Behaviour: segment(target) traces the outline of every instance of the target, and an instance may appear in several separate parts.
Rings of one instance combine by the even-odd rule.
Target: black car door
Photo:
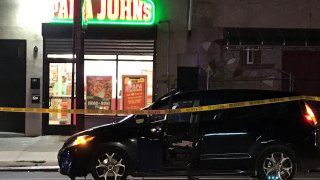
[[[198,113],[181,113],[179,114],[162,114],[145,117],[144,123],[140,126],[138,142],[139,150],[139,156],[142,170],[146,171],[173,170],[189,168],[193,159],[196,146],[194,146],[198,133],[197,127],[199,118]],[[199,93],[178,93],[171,96],[163,97],[152,105],[150,109],[154,110],[169,109],[178,109],[199,106],[200,98]]]
[[[195,149],[195,142],[197,138],[197,128],[196,128],[198,117],[197,113],[186,112],[188,113],[168,114],[165,127],[165,134],[164,138],[165,144],[164,150],[165,148],[165,167],[168,169],[175,169],[173,170],[182,169],[189,168],[189,167],[193,161]],[[188,93],[184,93],[178,94],[174,96],[171,102],[171,109],[175,109],[188,108],[192,107],[199,106],[200,100],[200,94],[195,92],[190,92]]]
[[[163,168],[164,146],[164,125],[166,120],[167,114],[156,114],[154,115],[143,115],[145,116],[138,115],[136,121],[141,123],[140,124],[138,135],[138,148],[140,164],[140,168],[142,171],[151,172],[155,171],[158,172],[162,170]],[[155,110],[168,109],[170,106],[170,101],[171,95],[164,97],[154,103],[149,109]]]
[[[228,109],[211,111],[203,112],[201,117],[200,126],[200,130],[202,138],[200,154],[200,164],[199,162],[201,168],[210,168],[220,170],[244,169],[246,165],[245,161],[250,160],[249,148],[253,141],[248,131],[247,110],[246,108],[237,108],[235,109]],[[213,104],[217,104],[224,103],[223,94],[220,94],[212,95],[203,99],[206,101],[205,105]]]

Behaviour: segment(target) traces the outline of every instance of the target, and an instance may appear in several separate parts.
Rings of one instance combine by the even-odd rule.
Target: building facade
[[[208,88],[243,88],[268,89],[296,91],[312,95],[319,95],[319,91],[316,83],[318,74],[315,73],[317,68],[319,55],[318,50],[319,43],[318,30],[320,24],[317,18],[320,15],[317,9],[320,5],[318,1],[292,1],[282,0],[260,1],[248,0],[213,1],[198,0],[195,4],[194,10],[193,35],[191,38],[194,43],[188,43],[187,51],[198,55],[203,68],[209,67],[208,70],[209,81]]]
[[[300,1],[296,0],[159,0],[130,1],[138,8],[149,7],[143,10],[144,14],[135,16],[137,21],[151,11],[149,4],[154,4],[154,21],[146,25],[137,26],[130,24],[90,24],[90,19],[97,15],[103,16],[102,4],[108,9],[108,1],[100,1],[90,0],[86,9],[87,26],[84,45],[85,49],[85,90],[86,108],[113,109],[117,110],[135,108],[149,104],[155,99],[174,88],[189,90],[194,89],[212,89],[233,88],[268,89],[290,91],[296,91],[310,95],[319,95],[318,67],[320,37],[319,32],[320,25],[318,8],[320,4],[317,0]],[[15,99],[1,98],[0,106],[43,108],[69,108],[73,105],[72,96],[74,67],[72,65],[72,25],[53,22],[53,15],[63,17],[72,14],[71,4],[72,0],[1,0],[0,5],[0,37],[2,50],[0,54],[3,70],[1,81],[10,90],[0,92],[6,97],[16,97]],[[22,132],[30,136],[68,132],[69,125],[76,122],[69,114],[38,114],[28,113],[10,116],[9,113],[1,113],[1,131],[11,131]],[[87,116],[85,122],[87,128],[105,121],[93,116]],[[134,87],[142,89],[139,97],[133,97],[130,93]],[[121,12],[122,0],[113,4],[118,4]],[[13,86],[12,81],[20,82]],[[107,12],[104,16],[110,18]],[[101,7],[96,11],[95,6]],[[143,7],[140,3],[147,3]],[[114,11],[109,15],[116,15]],[[22,93],[16,89],[23,89]]]

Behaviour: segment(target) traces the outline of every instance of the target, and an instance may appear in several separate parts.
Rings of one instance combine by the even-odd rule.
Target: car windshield
[[[150,116],[148,117],[150,118],[146,118],[146,115],[139,115],[131,114],[127,116],[120,121],[118,122],[121,123],[133,120],[138,124],[142,123],[146,123],[145,119],[148,119],[148,123],[166,119],[165,118],[165,114],[157,114]],[[168,109],[169,107],[169,100],[171,96],[176,91],[172,91],[168,93],[167,93],[153,103],[141,109],[144,110],[153,110]]]
[[[174,91],[171,91],[167,93],[161,97],[152,104],[151,104],[149,109],[154,110],[167,109],[169,104],[169,101],[172,96],[178,92],[176,90],[172,90]]]

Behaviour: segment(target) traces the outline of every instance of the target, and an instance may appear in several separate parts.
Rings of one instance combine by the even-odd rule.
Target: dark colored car
[[[301,100],[294,101],[236,108],[198,112],[162,115],[130,115],[119,122],[108,124],[78,133],[70,137],[63,146],[58,155],[59,164],[61,173],[70,177],[85,176],[90,172],[95,179],[124,179],[129,174],[142,176],[155,175],[186,175],[195,176],[221,174],[241,174],[258,177],[260,179],[292,179],[297,170],[309,170],[318,167],[320,161],[318,157],[319,147],[319,129],[317,120],[312,110],[305,101]],[[151,110],[184,108],[245,101],[295,96],[299,94],[272,91],[256,90],[207,90],[209,91],[173,92],[164,96],[147,108]]]

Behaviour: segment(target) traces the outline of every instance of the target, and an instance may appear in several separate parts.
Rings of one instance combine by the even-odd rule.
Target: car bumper
[[[315,147],[310,150],[306,152],[306,151],[302,153],[307,154],[303,157],[301,157],[300,162],[301,165],[300,170],[305,171],[313,171],[317,170],[320,171],[320,149],[316,147]]]
[[[59,171],[59,172],[64,175],[71,177],[73,177],[86,176],[88,173],[88,169],[90,161],[90,159],[88,155],[89,154],[87,150],[82,149],[70,148],[63,148],[59,151],[58,155]]]

